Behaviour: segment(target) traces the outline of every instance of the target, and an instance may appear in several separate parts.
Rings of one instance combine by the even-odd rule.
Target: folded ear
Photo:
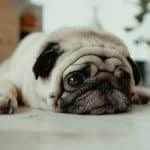
[[[42,52],[37,59],[33,67],[33,71],[35,75],[35,77],[37,80],[39,76],[42,77],[47,77],[49,74],[55,63],[58,56],[58,53],[59,47],[58,43],[52,42],[51,42],[47,44]]]
[[[135,81],[135,85],[136,85],[140,82],[141,76],[139,69],[137,65],[133,60],[132,58],[128,56],[127,59],[131,66],[132,67],[133,75]]]

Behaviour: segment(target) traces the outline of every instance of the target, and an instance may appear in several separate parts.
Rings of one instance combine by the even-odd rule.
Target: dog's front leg
[[[18,96],[18,91],[16,87],[11,81],[1,80],[0,81],[0,114],[11,114],[15,112],[13,111],[17,108],[18,104],[17,100]]]
[[[149,89],[142,87],[137,87],[134,89],[136,89],[134,93],[132,95],[131,100],[133,104],[146,104],[150,102],[150,96]]]

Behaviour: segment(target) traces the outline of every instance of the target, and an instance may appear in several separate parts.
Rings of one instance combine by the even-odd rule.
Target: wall
[[[43,5],[44,9],[43,24],[44,28],[43,26],[44,31],[52,31],[57,28],[61,26],[76,25],[92,25],[92,21],[93,17],[92,7],[95,6],[98,8],[97,14],[100,22],[104,29],[105,29],[115,34],[121,38],[127,45],[128,46],[132,56],[137,59],[140,60],[149,60],[150,56],[150,47],[145,44],[145,43],[138,45],[134,44],[133,40],[138,36],[149,37],[150,39],[149,31],[150,33],[149,25],[150,27],[150,17],[146,17],[145,22],[141,27],[130,33],[125,32],[124,28],[128,26],[134,26],[132,27],[139,26],[134,18],[134,16],[139,12],[138,5],[136,5],[136,0],[127,0],[129,1],[123,0],[60,0],[42,0],[44,1],[38,0],[32,0],[32,2]]]

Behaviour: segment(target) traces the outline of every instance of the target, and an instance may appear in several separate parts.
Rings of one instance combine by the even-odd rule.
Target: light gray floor
[[[112,115],[94,116],[74,115],[66,114],[52,113],[44,111],[24,109],[22,107],[17,114],[8,116],[9,115],[0,115],[0,150],[150,150],[150,105],[144,105],[142,106],[134,106],[128,113]]]

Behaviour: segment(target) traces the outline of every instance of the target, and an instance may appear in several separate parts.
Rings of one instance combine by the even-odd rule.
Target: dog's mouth
[[[106,104],[99,107],[96,107],[94,108],[87,112],[89,113],[86,114],[95,114],[99,115],[104,114],[111,114],[117,112],[117,108],[115,107],[111,104]]]
[[[97,114],[95,115],[107,114],[120,113],[127,112],[129,107],[129,105],[130,103],[128,98],[124,96],[124,102],[122,99],[122,102],[117,102],[116,100],[116,104],[110,103],[112,102],[106,103],[104,105],[97,107],[94,108],[87,112],[89,113],[86,114]]]
[[[110,73],[106,72],[101,72],[100,75],[96,76],[96,78],[87,80],[84,84],[84,85],[79,88],[73,92],[68,94],[67,96],[62,97],[59,101],[59,107],[63,113],[67,113],[84,114],[97,114],[95,115],[108,114],[126,112],[130,103],[130,97],[129,92],[125,92],[122,83],[121,86],[119,81]]]
[[[117,108],[113,107],[113,105],[103,105],[103,106],[96,108],[95,108],[90,111],[92,115],[93,114],[101,114],[108,113],[112,113],[116,111],[116,109]]]
[[[93,114],[97,115],[108,114],[119,113],[126,112],[130,103],[129,97],[128,97],[120,92],[118,91],[115,92],[112,93],[114,94],[107,96],[101,96],[95,97],[96,94],[95,94],[91,92],[88,92],[92,94],[85,96],[87,97],[82,98],[80,97],[78,98],[73,102],[68,105],[61,105],[62,111],[63,113],[67,113],[84,114]],[[96,93],[99,91],[93,91]],[[83,93],[82,97],[84,95]],[[85,95],[87,94],[86,92]]]

